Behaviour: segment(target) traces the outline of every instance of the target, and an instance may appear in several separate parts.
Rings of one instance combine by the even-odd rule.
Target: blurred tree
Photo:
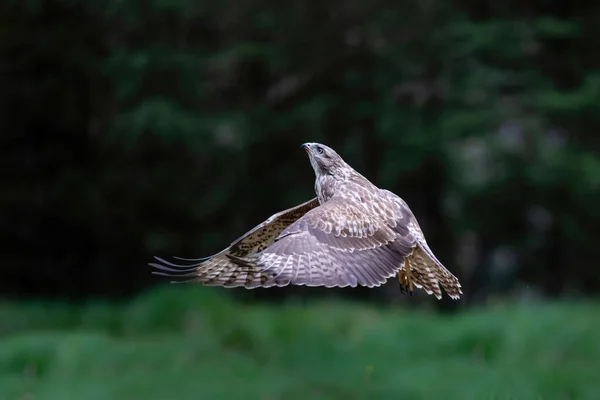
[[[0,282],[1,293],[17,295],[126,295],[153,282],[145,264],[153,254],[199,255],[215,251],[269,215],[312,196],[312,172],[301,154],[290,157],[303,141],[323,141],[338,149],[352,165],[378,184],[400,194],[412,206],[439,257],[465,281],[467,300],[483,301],[492,293],[559,295],[598,292],[600,281],[594,269],[600,259],[600,216],[596,202],[600,195],[600,116],[600,65],[596,42],[600,28],[597,4],[530,2],[525,3],[413,1],[398,6],[389,2],[224,1],[217,3],[180,0],[156,0],[141,4],[120,1],[64,0],[14,2],[0,4],[2,61],[0,122],[3,156],[0,229],[7,249],[1,253],[6,275]],[[285,186],[284,197],[276,196],[278,186]]]

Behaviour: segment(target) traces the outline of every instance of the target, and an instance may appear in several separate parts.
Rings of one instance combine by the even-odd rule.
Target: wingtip
[[[168,261],[167,260],[157,256],[154,256],[154,259],[160,263],[170,267],[173,267],[179,269],[185,269],[196,268],[200,266],[203,262],[199,262],[194,264],[178,264]],[[152,264],[156,265],[155,263]]]
[[[199,262],[208,260],[209,259],[214,256],[209,256],[198,258],[186,258],[175,256],[173,256],[173,258],[178,260],[185,261]]]
[[[155,263],[148,263],[148,265],[154,268],[169,272],[178,273],[183,273],[196,271],[198,267],[194,266],[187,268],[180,267],[172,268],[167,267],[167,266]]]

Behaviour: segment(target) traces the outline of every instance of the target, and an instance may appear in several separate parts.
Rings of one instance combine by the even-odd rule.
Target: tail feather
[[[462,293],[460,284],[458,279],[440,263],[436,260],[432,260],[424,250],[418,245],[407,259],[409,265],[414,285],[423,289],[429,294],[433,294],[440,300],[442,296],[442,292],[441,288],[453,299],[459,299]]]

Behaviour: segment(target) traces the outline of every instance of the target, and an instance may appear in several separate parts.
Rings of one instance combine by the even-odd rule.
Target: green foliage
[[[377,308],[339,301],[311,301],[305,304],[290,302],[280,305],[247,305],[222,296],[222,291],[192,286],[179,286],[148,293],[124,304],[92,304],[73,306],[54,304],[6,304],[2,307],[3,337],[0,347],[0,398],[62,399],[67,398],[104,399],[163,398],[334,399],[444,398],[451,399],[596,399],[600,394],[596,371],[599,367],[600,351],[597,338],[599,305],[591,303],[508,305],[451,316],[442,316],[394,307]]]

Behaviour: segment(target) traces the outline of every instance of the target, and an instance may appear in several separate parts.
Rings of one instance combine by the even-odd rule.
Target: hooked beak
[[[310,153],[311,152],[310,147],[310,143],[305,143],[300,146],[308,153]]]

